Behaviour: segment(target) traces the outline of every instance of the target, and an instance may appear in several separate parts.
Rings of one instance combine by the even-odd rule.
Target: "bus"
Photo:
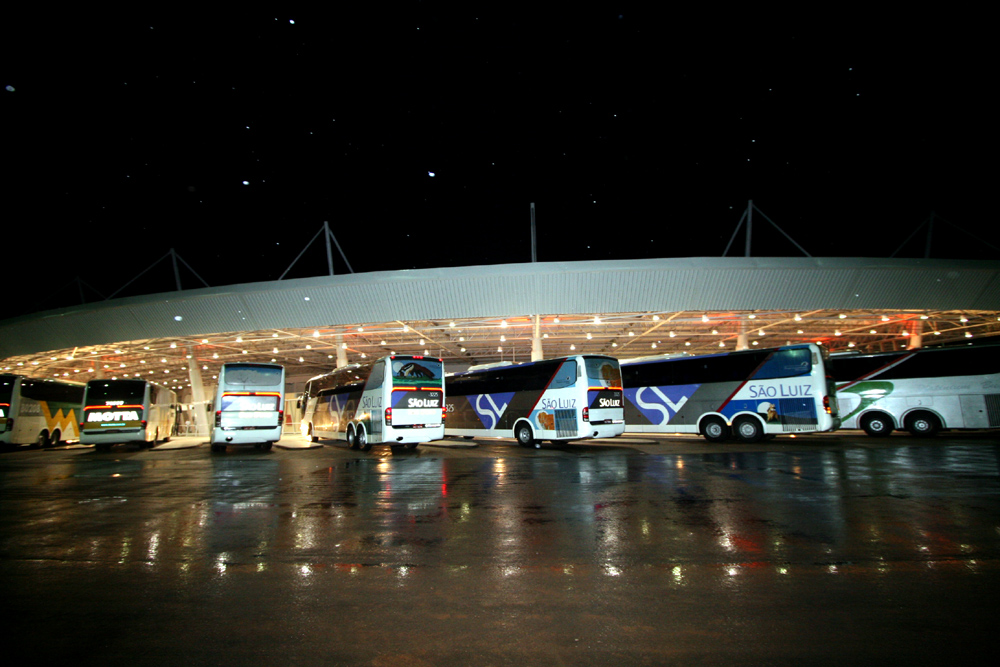
[[[78,419],[83,402],[84,385],[45,379],[36,379],[14,374],[0,374],[0,443],[11,445],[27,444],[36,447],[54,446],[66,441],[79,440]]]
[[[1000,428],[1000,345],[925,349],[865,355],[835,355],[832,360],[832,370],[835,380],[845,428],[863,430],[871,437],[889,436],[893,430],[904,429],[914,436],[931,436],[944,429],[977,429]]]
[[[307,380],[299,405],[302,411],[301,432],[313,442],[323,439],[345,440],[351,449],[369,451],[375,443],[414,449],[421,443],[442,439],[444,435],[443,406],[443,363],[442,359],[419,356],[392,355],[364,364],[353,364]]]
[[[269,450],[281,437],[284,415],[285,368],[281,365],[265,363],[224,363],[219,373],[215,399],[215,420],[210,441],[212,451],[223,451],[228,445],[251,444],[260,449]]]
[[[466,372],[449,376],[445,378],[446,410],[445,435],[463,437],[513,437],[520,446],[538,448],[543,439],[552,442],[596,438],[609,438],[622,434],[625,427],[622,403],[621,370],[617,358],[597,355],[577,355],[568,357],[524,363],[475,367]]]
[[[93,445],[99,450],[108,450],[113,444],[137,442],[142,446],[152,447],[171,438],[176,420],[177,399],[174,391],[141,379],[95,379],[87,382],[83,399],[83,416],[80,425],[80,443]]]
[[[815,344],[801,344],[761,350],[752,350],[700,356],[654,357],[622,361],[622,374],[624,387],[626,431],[644,433],[695,433],[712,442],[723,442],[734,436],[741,442],[753,442],[778,434],[832,431],[840,427],[834,383],[827,370],[828,351]]]

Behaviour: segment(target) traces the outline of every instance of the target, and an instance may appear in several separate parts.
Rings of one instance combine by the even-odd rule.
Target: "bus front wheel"
[[[728,439],[730,435],[730,431],[729,427],[724,420],[718,417],[708,417],[702,423],[702,434],[705,439],[711,442],[722,442]]]
[[[941,429],[940,421],[934,414],[927,412],[916,412],[906,417],[905,425],[907,430],[911,435],[928,437],[936,435]]]
[[[890,435],[894,427],[890,418],[886,415],[882,413],[872,413],[865,416],[861,421],[861,427],[870,437],[885,437]]]
[[[536,448],[540,448],[540,443],[534,439],[531,427],[525,423],[520,423],[515,430],[515,438],[520,446],[528,448],[532,447]]]

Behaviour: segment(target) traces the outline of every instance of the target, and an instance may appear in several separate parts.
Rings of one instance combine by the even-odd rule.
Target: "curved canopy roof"
[[[365,273],[234,285],[118,299],[0,321],[0,359],[130,341],[181,340],[240,332],[318,329],[343,335],[360,325],[386,323],[431,327],[431,323],[553,315],[601,316],[611,322],[615,314],[644,315],[676,319],[678,313],[789,314],[815,311],[867,313],[896,311],[914,314],[947,311],[955,313],[1000,311],[1000,262],[987,261],[839,258],[674,258],[654,260],[536,263]],[[432,354],[458,353],[458,338],[428,343]],[[623,326],[604,335],[605,342],[629,335]],[[375,341],[388,352],[391,341]]]

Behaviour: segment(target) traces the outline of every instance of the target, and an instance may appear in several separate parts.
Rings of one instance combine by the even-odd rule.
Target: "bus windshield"
[[[88,405],[139,404],[143,403],[146,382],[141,380],[118,380],[114,381],[102,380],[93,380],[88,382],[87,389],[87,399]]]
[[[391,358],[391,369],[394,386],[413,386],[442,387],[443,363],[437,359],[414,357]]]
[[[622,380],[620,366],[612,359],[600,357],[584,357],[589,386],[608,387],[622,387]]]

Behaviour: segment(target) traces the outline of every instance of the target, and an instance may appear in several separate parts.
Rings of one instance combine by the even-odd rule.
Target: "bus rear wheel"
[[[719,417],[708,417],[702,423],[702,434],[705,439],[711,442],[722,442],[728,439],[730,435],[730,431],[729,427],[724,420]]]
[[[763,428],[759,421],[752,417],[745,416],[736,419],[733,424],[735,432],[739,440],[749,443],[757,442],[761,440],[764,434]]]
[[[49,444],[49,434],[47,430],[43,430],[43,431],[39,433],[33,446],[33,447],[38,448],[46,448]]]
[[[863,430],[871,437],[885,437],[890,435],[893,429],[893,424],[890,418],[886,415],[882,413],[871,413],[863,417],[860,424]]]
[[[367,452],[370,451],[372,447],[372,444],[368,442],[366,432],[363,426],[357,430],[357,431],[355,436],[359,450]]]
[[[941,429],[941,425],[940,421],[934,414],[927,412],[915,412],[908,416],[905,421],[905,425],[907,430],[911,435],[928,437],[936,435]]]
[[[347,431],[346,437],[349,449],[357,449],[358,446],[353,426],[348,426]]]

